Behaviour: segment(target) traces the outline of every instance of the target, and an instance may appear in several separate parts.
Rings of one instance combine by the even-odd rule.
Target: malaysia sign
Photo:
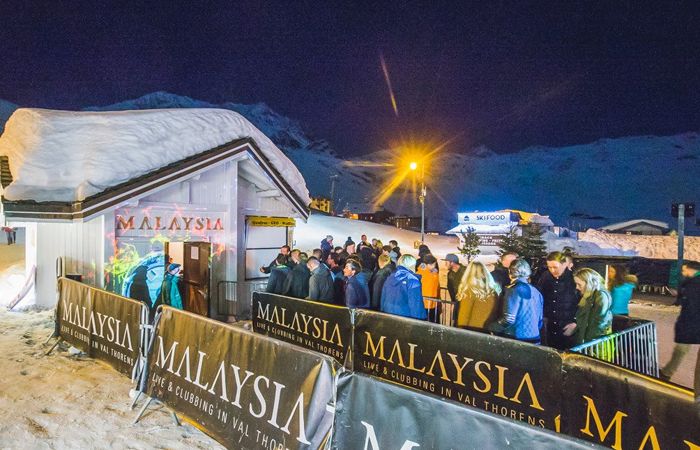
[[[131,376],[134,366],[138,363],[141,342],[140,325],[144,305],[137,301],[106,292],[72,280],[61,278],[60,283],[60,297],[57,306],[57,333],[62,339],[88,355],[106,362],[122,373]]]
[[[413,391],[370,377],[345,372],[339,375],[335,421],[331,449],[384,450],[458,449],[469,448],[497,449],[514,448],[529,448],[557,450],[565,448],[581,450],[601,447],[540,428],[531,426],[446,401],[437,397]]]
[[[566,355],[564,360],[563,387],[564,394],[562,432],[616,449],[679,449],[700,450],[700,420],[692,391],[665,383],[588,357],[577,355]]]
[[[220,212],[191,211],[175,208],[171,210],[150,208],[130,209],[125,208],[115,212],[115,236],[120,237],[155,236],[160,234],[168,236],[206,236],[220,234],[226,231],[225,214]]]
[[[356,315],[353,351],[354,357],[354,370],[385,379],[398,384],[456,401],[463,404],[543,428],[557,430],[561,407],[561,357],[556,351],[515,341],[508,342],[511,351],[504,351],[503,339],[493,336],[384,314],[357,310]]]
[[[348,308],[261,292],[254,292],[252,301],[253,315],[253,331],[262,334],[330,356],[343,365],[350,350],[352,331],[350,311]]]
[[[331,358],[193,314],[164,306],[155,332],[153,348],[149,356],[147,394],[162,401],[179,413],[198,423],[205,432],[227,447],[233,449],[276,449],[280,448],[319,449],[327,439],[332,426],[333,414],[327,406],[333,403],[335,388],[334,378],[336,366]]]

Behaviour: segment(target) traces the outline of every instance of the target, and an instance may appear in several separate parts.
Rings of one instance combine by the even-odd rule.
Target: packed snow
[[[566,247],[571,247],[577,253],[583,255],[606,256],[635,256],[658,259],[677,259],[678,251],[678,240],[676,236],[662,236],[630,235],[600,232],[589,228],[586,232],[578,233],[578,240],[567,238],[557,238],[547,234],[548,248],[552,250],[560,250]],[[700,261],[700,237],[694,236],[686,236],[684,248],[684,259]]]
[[[13,181],[2,193],[9,200],[64,201],[79,201],[126,181],[240,138],[252,138],[304,203],[311,202],[304,179],[299,171],[275,144],[241,115],[233,111],[216,109],[184,109],[105,112],[76,112],[21,108],[12,114],[0,139],[0,155],[8,155]]]

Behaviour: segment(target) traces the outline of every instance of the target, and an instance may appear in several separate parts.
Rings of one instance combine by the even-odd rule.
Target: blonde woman
[[[500,286],[494,279],[483,263],[474,261],[468,265],[460,282],[457,297],[459,304],[457,326],[484,329],[490,323],[497,319],[499,314],[498,301],[501,290]]]
[[[605,287],[605,281],[599,273],[589,268],[581,268],[574,273],[576,288],[582,295],[578,305],[575,327],[569,331],[569,335],[574,334],[574,345],[579,345],[612,333],[612,313],[611,308],[612,302],[610,294]]]

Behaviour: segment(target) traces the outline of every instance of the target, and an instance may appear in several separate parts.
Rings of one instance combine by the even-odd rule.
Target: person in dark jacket
[[[309,291],[307,299],[317,301],[328,303],[333,303],[334,297],[334,292],[333,277],[329,269],[315,257],[311,257],[308,259],[307,266],[311,275],[309,281]]]
[[[374,272],[376,268],[377,257],[373,249],[369,246],[364,246],[360,247],[359,254],[363,270],[369,272],[370,274]]]
[[[387,279],[383,287],[381,297],[381,311],[391,314],[422,320],[427,319],[427,313],[424,307],[421,285],[420,276],[414,273],[414,269],[416,264],[416,259],[411,255],[404,255],[399,258],[397,269]]]
[[[681,307],[680,313],[675,325],[675,344],[671,360],[660,370],[660,377],[665,380],[670,380],[678,368],[685,356],[691,349],[693,344],[700,344],[700,262],[692,261],[685,261],[682,267],[681,273],[684,278],[679,285],[678,292],[678,302]],[[700,416],[700,349],[699,347],[694,377],[695,406]]]
[[[148,268],[144,265],[139,265],[134,271],[132,278],[132,282],[129,291],[129,297],[135,299],[144,303],[149,309],[152,308],[152,304],[147,280],[147,276]]]
[[[372,276],[370,282],[370,309],[379,311],[381,303],[381,295],[383,287],[387,278],[390,276],[394,269],[391,263],[389,256],[383,254],[379,256],[378,263],[379,269]]]
[[[320,246],[322,253],[320,260],[325,262],[328,257],[333,251],[333,235],[328,235],[321,241]]]
[[[289,267],[286,265],[287,259],[281,252],[275,260],[275,265],[271,268],[266,289],[266,292],[277,294],[284,294],[285,283],[287,276],[290,271]]]
[[[508,270],[512,261],[518,258],[518,254],[513,252],[506,252],[500,256],[495,268],[491,273],[493,278],[501,287],[501,292],[504,293],[507,286],[511,283]]]
[[[290,257],[291,249],[288,245],[283,245],[280,249],[280,254],[284,256],[284,264],[286,265]],[[272,268],[278,265],[277,261],[277,257],[266,266],[260,267],[260,272],[267,274],[271,273]]]
[[[308,258],[306,253],[300,253],[299,256],[298,262],[289,272],[285,281],[284,294],[285,295],[298,298],[306,298],[309,294],[309,280],[311,275],[307,263]]]
[[[345,306],[352,308],[369,308],[370,303],[368,282],[366,273],[362,272],[362,267],[360,263],[354,259],[351,259],[346,262],[343,273],[346,278],[345,291]]]
[[[395,240],[390,240],[388,244],[392,246],[392,251],[396,253],[397,257],[397,258],[401,256],[401,251],[397,241]]]
[[[341,259],[339,254],[331,254],[328,259],[328,263],[329,269],[333,278],[333,286],[334,290],[333,303],[340,306],[345,306],[345,279],[343,272],[344,267],[340,263]]]
[[[497,332],[518,340],[535,344],[540,344],[540,331],[543,321],[543,298],[541,294],[535,287],[528,283],[528,278],[532,273],[529,265],[524,259],[517,259],[510,264],[509,273],[512,283],[508,286],[503,307],[503,313],[500,319],[488,328],[492,331]]]
[[[447,287],[450,298],[450,300],[454,302],[458,301],[457,295],[466,267],[461,264],[457,255],[451,253],[446,255],[444,261],[446,261],[448,269],[447,280]]]
[[[542,275],[536,287],[542,294],[544,298],[544,313],[546,332],[546,345],[562,350],[569,348],[573,345],[572,332],[576,325],[576,316],[579,301],[574,280],[573,273],[569,270],[566,255],[560,252],[552,252],[547,255],[547,265],[548,271]]]

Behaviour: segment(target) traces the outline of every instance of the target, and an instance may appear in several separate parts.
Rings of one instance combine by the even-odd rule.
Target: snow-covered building
[[[665,235],[670,231],[669,224],[665,222],[647,219],[636,219],[612,224],[602,227],[600,231],[611,233],[638,235]]]
[[[75,112],[20,108],[10,117],[0,141],[2,184],[2,207],[7,223],[26,228],[26,267],[28,275],[36,265],[36,284],[29,296],[40,306],[54,305],[57,272],[81,274],[83,282],[127,295],[136,268],[143,265],[152,298],[162,278],[165,260],[183,265],[186,309],[217,318],[226,314],[213,300],[218,281],[242,282],[262,277],[259,267],[273,259],[281,245],[291,242],[295,219],[307,220],[310,200],[305,181],[295,166],[266,136],[235,111],[211,109],[186,109],[107,112]]]
[[[479,236],[483,246],[497,246],[500,238],[514,227],[520,234],[522,231],[522,227],[534,224],[539,225],[543,230],[548,231],[552,229],[554,225],[549,216],[544,216],[539,214],[516,210],[507,209],[490,212],[466,212],[457,214],[458,225],[445,232],[449,234],[461,236],[462,233],[466,233],[469,228],[473,229]]]

